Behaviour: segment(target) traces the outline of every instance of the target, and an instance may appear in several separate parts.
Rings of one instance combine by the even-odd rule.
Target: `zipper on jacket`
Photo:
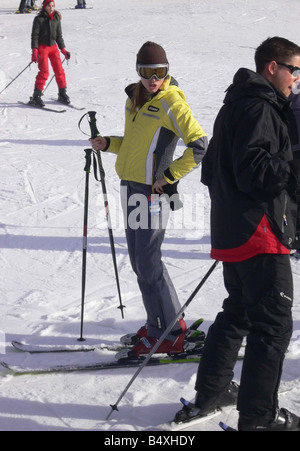
[[[135,122],[135,120],[139,112],[139,108],[137,108],[132,120],[132,122]]]
[[[282,232],[284,232],[285,228],[286,227],[288,226],[287,215],[286,216],[287,209],[288,197],[289,196],[285,195],[284,206],[283,218],[282,227]]]

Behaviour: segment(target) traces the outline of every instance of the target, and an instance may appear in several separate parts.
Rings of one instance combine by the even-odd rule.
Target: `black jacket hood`
[[[244,68],[240,68],[234,76],[233,83],[228,87],[224,102],[225,104],[230,103],[245,97],[252,97],[264,99],[269,102],[277,106],[281,110],[285,111],[289,110],[290,102],[287,97],[270,82],[261,75],[251,70]]]

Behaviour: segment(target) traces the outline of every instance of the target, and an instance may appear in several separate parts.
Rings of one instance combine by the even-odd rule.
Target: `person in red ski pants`
[[[58,97],[58,101],[65,104],[69,104],[70,100],[66,92],[67,86],[65,72],[63,68],[60,56],[59,49],[68,61],[70,54],[65,48],[62,32],[61,23],[61,16],[55,9],[55,2],[52,0],[44,0],[43,4],[43,8],[41,12],[35,19],[33,23],[32,34],[32,62],[38,63],[39,72],[36,78],[35,87],[33,95],[30,99],[29,103],[40,107],[44,107],[44,103],[41,98],[47,80],[49,76],[49,59],[53,69],[59,90]]]
[[[43,91],[45,84],[48,79],[49,75],[49,59],[52,66],[59,89],[66,89],[66,85],[67,86],[65,73],[62,64],[58,47],[54,45],[50,47],[45,45],[40,45],[38,50],[39,56],[38,64],[39,66],[39,72],[36,78],[35,86],[38,90]]]

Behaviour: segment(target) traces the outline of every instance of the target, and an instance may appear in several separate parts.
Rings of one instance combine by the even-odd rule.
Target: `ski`
[[[123,344],[117,344],[119,343],[108,345],[102,343],[93,345],[40,345],[28,344],[14,340],[11,343],[14,348],[22,352],[27,352],[31,354],[50,353],[67,353],[86,352],[90,352],[98,350],[105,350],[115,352],[122,351],[124,348]]]
[[[4,361],[0,362],[1,366],[15,375],[17,375],[55,373],[61,373],[83,371],[95,371],[117,369],[139,367],[143,362],[144,358],[123,359],[105,362],[99,362],[84,364],[77,363],[73,364],[32,367],[26,367],[11,365]],[[186,355],[184,352],[173,356],[157,357],[151,358],[147,366],[158,366],[170,364],[199,363],[202,355]]]
[[[172,432],[185,430],[188,431],[194,431],[201,430],[205,431],[212,430],[217,430],[218,426],[221,426],[221,423],[213,420],[222,414],[226,414],[227,416],[236,410],[236,406],[227,406],[222,408],[217,408],[213,411],[204,416],[202,415],[196,416],[185,421],[176,421],[176,418],[172,421],[160,424],[155,427],[150,429],[152,431],[167,430]],[[191,409],[195,408],[193,404],[183,398],[180,399],[180,400],[184,407],[183,408]]]
[[[76,105],[71,104],[67,104],[66,106],[73,109],[80,111],[87,109],[85,107],[81,107]]]
[[[40,110],[57,113],[62,113],[66,112],[66,110],[60,109],[51,108],[46,106],[42,107],[39,107],[33,104],[27,103],[29,102],[24,102],[18,101],[18,105],[19,104],[32,108],[34,108]]]
[[[82,107],[72,104],[73,103],[67,104],[57,101],[56,99],[51,99],[52,101],[64,106],[67,107],[80,111],[87,109],[84,107]]]
[[[84,344],[68,345],[39,345],[21,342],[14,340],[11,343],[14,348],[20,351],[33,354],[46,353],[62,353],[89,352],[99,350],[103,350],[117,352],[128,350],[128,352],[135,342],[134,340],[123,340],[124,337],[136,337],[136,334],[128,334],[120,338],[120,343],[110,344],[105,344],[101,343],[93,345]],[[205,321],[203,319],[199,319],[192,324],[188,329],[186,333],[186,342],[196,344],[190,347],[191,350],[195,350],[196,345],[202,344],[205,340],[205,333],[196,329]]]
[[[220,415],[222,411],[221,410],[217,410],[205,416],[196,418],[188,422],[182,423],[176,423],[175,421],[167,422],[158,426],[157,427],[158,430],[166,430],[174,432],[183,430],[194,427],[199,424],[204,423]]]
[[[162,429],[166,429],[174,431],[178,431],[195,426],[195,425],[213,418],[221,413],[221,409],[218,408],[212,412],[205,416],[201,415],[196,415],[185,420],[176,421],[176,418],[172,421],[159,426]],[[183,406],[183,411],[191,411],[191,412],[195,410],[195,405],[182,397],[180,400]]]

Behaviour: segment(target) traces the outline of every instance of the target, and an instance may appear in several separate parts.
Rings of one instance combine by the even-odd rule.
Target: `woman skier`
[[[32,62],[38,63],[39,72],[36,78],[35,87],[33,95],[28,103],[41,107],[45,106],[41,98],[47,80],[49,76],[49,59],[51,63],[59,90],[58,97],[58,101],[65,104],[69,104],[70,100],[66,92],[67,86],[65,72],[63,68],[59,52],[59,48],[68,61],[71,55],[65,48],[62,32],[61,21],[61,14],[55,10],[55,2],[52,0],[44,0],[42,11],[34,19],[32,31]]]
[[[168,200],[176,199],[176,188],[178,180],[200,165],[207,148],[207,137],[199,124],[193,116],[190,108],[176,82],[169,74],[169,65],[165,51],[160,45],[152,42],[145,42],[137,56],[137,71],[140,78],[139,82],[129,86],[126,90],[127,95],[124,137],[99,137],[91,141],[94,150],[108,151],[117,154],[116,170],[121,180],[121,195],[126,225],[126,237],[131,265],[138,278],[138,282],[147,314],[147,323],[136,333],[133,351],[136,356],[148,354],[179,311],[180,305],[176,292],[166,268],[161,259],[161,249],[170,207],[164,203]],[[182,352],[185,338],[186,326],[184,320],[180,319],[158,349],[158,353],[173,353]],[[187,148],[181,158],[173,161],[174,152],[179,138],[183,140]],[[139,206],[133,204],[135,199]],[[162,193],[167,193],[171,198]]]

